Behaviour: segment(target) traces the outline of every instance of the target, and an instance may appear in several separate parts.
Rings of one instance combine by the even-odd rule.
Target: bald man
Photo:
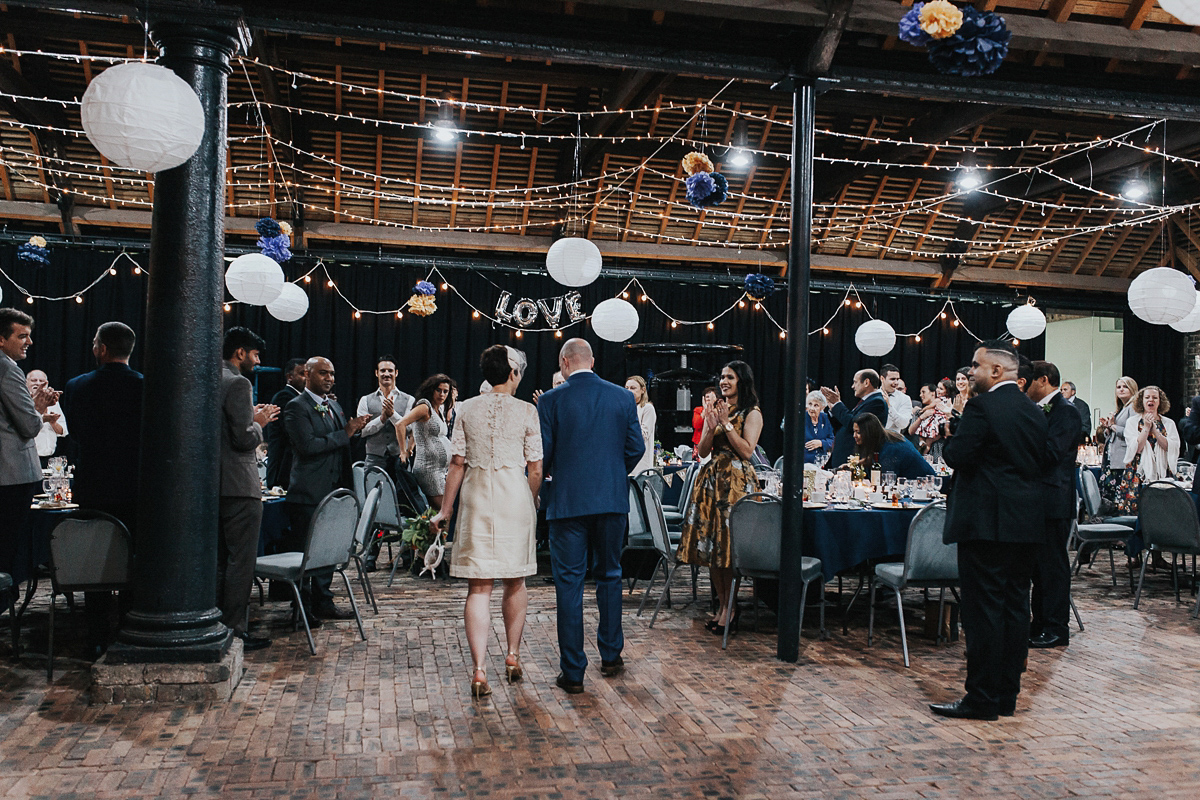
[[[287,545],[293,552],[302,549],[313,514],[323,498],[335,489],[351,487],[350,439],[359,433],[371,418],[369,414],[347,419],[337,400],[330,396],[335,382],[335,369],[330,359],[314,356],[306,364],[306,385],[304,391],[288,403],[283,412],[284,428],[293,452],[289,489],[286,498],[291,528]],[[306,609],[307,617],[321,619],[353,619],[353,612],[336,608],[331,589],[332,573],[312,578],[311,607]]]
[[[67,435],[67,426],[59,403],[53,403],[42,415],[42,427],[35,439],[38,455],[44,460],[54,455],[58,445],[58,438]],[[32,396],[36,395],[38,391],[49,388],[48,376],[42,370],[31,370],[26,376],[26,384]]]

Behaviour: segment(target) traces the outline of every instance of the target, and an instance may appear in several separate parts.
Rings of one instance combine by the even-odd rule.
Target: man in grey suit
[[[288,550],[301,551],[313,515],[320,501],[334,489],[350,486],[350,439],[361,431],[370,418],[367,414],[347,420],[339,404],[331,395],[335,379],[334,364],[324,357],[313,357],[307,363],[306,389],[285,407],[283,414],[285,430],[292,447],[293,461],[287,501],[290,525]],[[331,573],[313,578],[310,599],[314,616],[319,619],[348,619],[354,616],[352,612],[339,609],[332,602]]]
[[[222,621],[243,643],[244,650],[256,650],[270,646],[270,639],[250,636],[247,629],[247,610],[252,589],[262,515],[262,496],[255,452],[263,440],[263,428],[279,414],[278,406],[266,404],[254,405],[250,376],[260,363],[260,351],[266,348],[263,340],[247,328],[234,326],[225,333],[222,349],[223,365],[221,383],[223,423],[221,427],[221,480],[219,515],[217,581],[217,603],[222,612]]]
[[[26,384],[25,376],[16,362],[24,359],[32,340],[33,319],[28,314],[12,308],[0,308],[0,570],[12,575],[18,538],[25,526],[33,496],[38,492],[42,475],[35,439],[42,426],[42,415],[59,399],[59,393],[47,386],[41,387],[31,396]]]

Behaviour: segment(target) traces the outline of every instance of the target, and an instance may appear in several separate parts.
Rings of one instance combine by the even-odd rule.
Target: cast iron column
[[[150,34],[162,52],[160,63],[172,69],[197,92],[205,112],[205,133],[197,152],[182,166],[156,174],[143,362],[145,375],[138,519],[132,584],[134,600],[119,637],[122,645],[110,652],[110,660],[175,662],[219,660],[229,645],[231,633],[220,621],[215,585],[220,446],[219,378],[222,325],[227,76],[238,41],[234,29],[214,28],[183,22],[154,24]]]
[[[794,663],[799,659],[802,536],[803,532],[804,419],[799,403],[803,399],[807,372],[810,262],[815,114],[815,92],[812,82],[798,80],[793,97],[793,130],[790,197],[791,205],[788,271],[787,357],[785,375],[784,411],[785,415],[781,566],[777,658]],[[810,603],[824,598],[809,598]]]

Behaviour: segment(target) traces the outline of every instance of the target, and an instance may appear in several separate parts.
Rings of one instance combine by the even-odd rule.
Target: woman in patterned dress
[[[704,414],[704,427],[696,450],[700,458],[712,455],[712,460],[702,468],[695,482],[690,509],[684,522],[677,552],[681,562],[710,568],[710,578],[719,598],[719,611],[706,627],[722,636],[731,618],[730,584],[732,576],[732,559],[729,520],[730,508],[744,495],[758,490],[757,476],[751,459],[763,428],[763,420],[754,386],[753,372],[744,361],[731,361],[722,368],[719,383],[720,399]]]
[[[453,457],[447,478],[444,509],[431,519],[431,525],[439,529],[454,513],[454,498],[459,499],[455,543],[451,552],[450,575],[469,581],[463,619],[474,668],[471,684],[473,697],[491,695],[486,668],[487,645],[492,633],[490,601],[495,579],[503,582],[502,610],[507,643],[506,676],[510,683],[523,679],[519,653],[528,602],[525,577],[536,573],[535,531],[537,499],[542,480],[542,445],[540,425],[535,405],[516,399],[514,395],[527,365],[523,352],[498,344],[483,351],[481,368],[492,389],[461,403],[452,444]]]
[[[403,434],[411,424],[414,433],[416,449],[412,470],[417,483],[435,509],[440,511],[445,490],[446,476],[450,461],[450,441],[443,409],[450,394],[452,381],[446,374],[435,374],[426,379],[417,390],[415,405],[395,426],[400,446],[404,448]]]

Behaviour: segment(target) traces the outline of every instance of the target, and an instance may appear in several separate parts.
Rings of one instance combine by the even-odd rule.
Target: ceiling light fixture
[[[1150,188],[1145,181],[1136,177],[1126,182],[1120,193],[1124,199],[1132,201],[1139,201],[1146,197],[1150,192]]]
[[[453,108],[449,102],[444,102],[439,106],[438,119],[432,124],[434,138],[439,142],[448,144],[456,141],[459,136],[459,130],[453,118]],[[447,96],[446,100],[451,99]]]
[[[728,163],[733,167],[744,168],[753,164],[754,160],[753,153],[749,150],[748,129],[748,124],[745,119],[738,119],[734,125],[730,148],[728,152]]]
[[[965,191],[972,191],[983,184],[983,179],[977,170],[969,167],[959,174],[956,183],[959,189]]]

